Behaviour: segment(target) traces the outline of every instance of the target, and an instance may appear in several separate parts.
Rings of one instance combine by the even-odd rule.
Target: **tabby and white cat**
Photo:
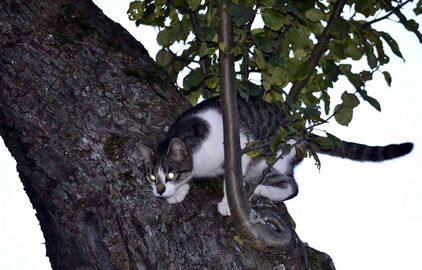
[[[223,125],[220,108],[219,97],[204,101],[189,109],[180,116],[169,129],[164,140],[159,144],[156,153],[146,146],[140,143],[136,144],[143,157],[145,166],[145,177],[149,182],[155,196],[166,198],[169,203],[181,202],[188,193],[190,180],[196,178],[213,177],[223,175],[224,169]],[[248,142],[271,140],[281,126],[286,126],[285,118],[279,108],[259,99],[253,99],[248,102],[238,99],[238,106],[240,121],[240,141],[242,149]],[[297,158],[295,147],[292,147],[289,153],[284,153],[283,157],[276,162],[263,181],[254,191],[254,195],[264,196],[275,201],[283,201],[294,197],[298,192],[298,187],[293,175],[294,168],[301,160]],[[412,142],[397,145],[377,146],[369,146],[355,143],[343,142],[343,148],[318,149],[319,152],[360,161],[381,161],[402,156],[410,152],[413,146]],[[267,167],[267,160],[263,157],[252,158],[247,155],[242,155],[242,171],[245,181],[252,185]],[[230,215],[226,195],[225,193],[223,199],[218,206],[218,211],[223,215]],[[289,141],[291,145],[295,141]]]

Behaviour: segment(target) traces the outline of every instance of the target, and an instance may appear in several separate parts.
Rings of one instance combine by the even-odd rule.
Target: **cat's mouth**
[[[159,198],[164,198],[162,199],[167,198],[168,198],[172,196],[174,194],[170,194],[164,191],[162,194],[158,193],[155,189],[154,192],[153,192],[155,196]]]
[[[172,185],[167,184],[165,185],[157,185],[154,187],[153,188],[153,192],[156,197],[163,198],[167,198],[172,197],[175,193],[177,188]]]

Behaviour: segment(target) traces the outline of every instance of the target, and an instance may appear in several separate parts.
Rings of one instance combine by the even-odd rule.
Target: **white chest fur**
[[[222,116],[220,112],[214,109],[210,109],[199,113],[196,116],[207,122],[210,130],[208,135],[197,151],[193,155],[194,170],[193,171],[193,177],[211,177],[223,174],[224,172],[223,168],[224,158],[223,131],[223,127]],[[242,169],[243,175],[246,171],[246,169],[251,159],[246,154],[242,158]],[[241,147],[245,146],[247,142],[247,138],[242,132],[240,135],[240,141]]]
[[[216,110],[211,109],[199,113],[197,116],[207,122],[209,129],[209,133],[201,145],[196,151],[193,155],[193,177],[210,177],[219,175],[223,173],[224,152],[223,139],[223,126],[221,114]]]

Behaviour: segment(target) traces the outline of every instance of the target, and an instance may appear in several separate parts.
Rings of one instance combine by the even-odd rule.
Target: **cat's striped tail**
[[[359,161],[382,161],[397,158],[405,155],[411,152],[413,148],[413,143],[392,144],[384,146],[371,146],[363,144],[341,141],[343,143],[334,144],[328,147],[320,144],[316,141],[314,139],[320,136],[313,135],[313,142],[314,150],[321,153],[330,155],[349,159]]]

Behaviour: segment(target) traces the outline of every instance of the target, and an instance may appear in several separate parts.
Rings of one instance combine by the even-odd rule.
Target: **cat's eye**
[[[150,175],[149,178],[150,181],[155,182],[156,181],[156,177],[154,175]]]
[[[167,178],[170,180],[174,180],[176,177],[177,176],[173,173],[171,172],[167,174]]]

